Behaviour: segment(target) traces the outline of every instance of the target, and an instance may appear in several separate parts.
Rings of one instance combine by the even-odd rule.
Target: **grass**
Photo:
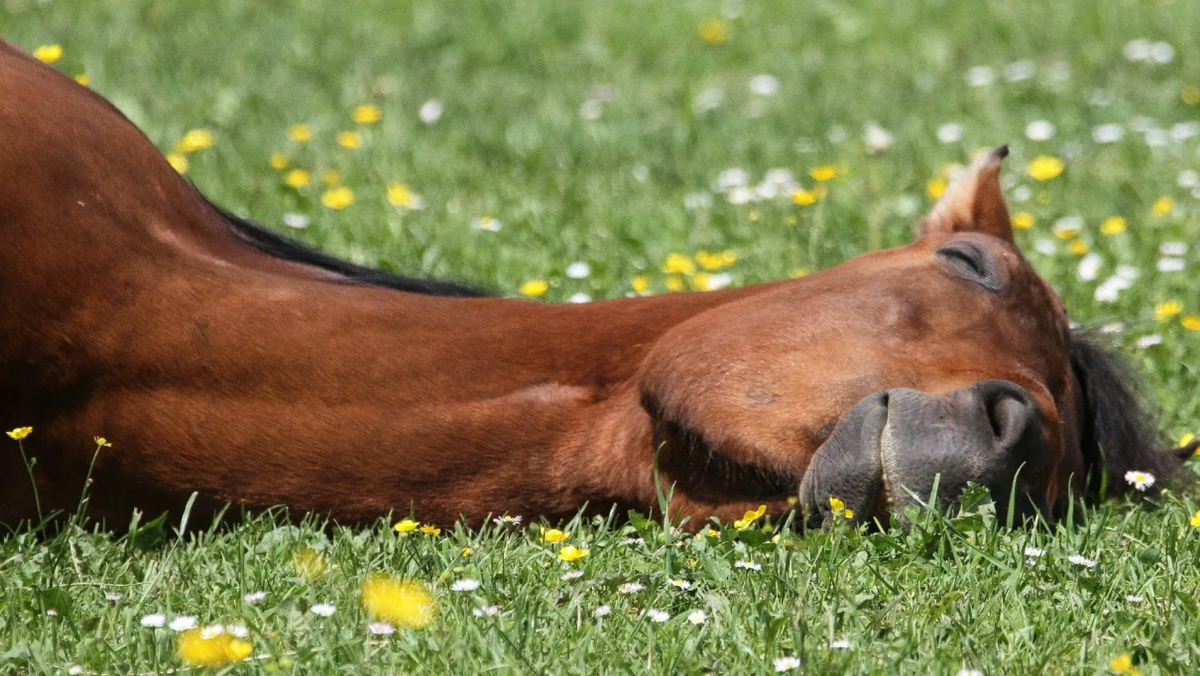
[[[482,2],[87,2],[7,0],[0,10],[0,34],[26,49],[61,43],[65,54],[54,65],[110,98],[167,153],[193,127],[212,130],[216,144],[188,155],[188,177],[218,203],[342,256],[401,272],[471,280],[513,296],[530,280],[546,280],[545,300],[626,295],[645,277],[651,292],[706,284],[704,277],[661,272],[668,254],[732,250],[731,283],[749,284],[834,265],[871,248],[908,242],[911,223],[928,205],[927,185],[980,146],[1012,143],[1005,183],[1014,208],[1035,219],[1017,240],[1081,324],[1125,324],[1112,338],[1144,378],[1168,439],[1198,430],[1200,337],[1179,320],[1200,313],[1195,248],[1182,254],[1183,271],[1159,271],[1163,242],[1193,242],[1200,230],[1197,198],[1185,172],[1200,168],[1188,124],[1200,114],[1189,87],[1200,86],[1200,5],[1183,1],[943,2]],[[1142,674],[1195,672],[1200,662],[1196,565],[1200,534],[1188,524],[1197,496],[1169,495],[1160,509],[1111,503],[1049,531],[994,529],[987,511],[953,521],[925,513],[909,532],[782,534],[779,546],[754,529],[697,540],[639,522],[638,536],[624,520],[569,524],[571,544],[589,543],[592,553],[568,567],[530,530],[456,530],[436,536],[397,536],[387,523],[354,531],[264,514],[235,527],[126,538],[75,527],[41,540],[27,529],[0,538],[0,671],[58,673],[77,664],[87,673],[148,673],[178,667],[172,631],[139,626],[146,613],[193,614],[202,622],[245,622],[256,656],[235,671],[411,673],[772,672],[775,657],[796,655],[804,673],[1107,673],[1112,659],[1127,652]],[[380,569],[432,583],[440,618],[424,631],[372,637],[356,598],[361,579]],[[836,166],[825,197],[806,207],[781,198],[734,205],[712,187],[722,170],[741,166],[758,182],[770,168],[788,168],[811,190],[810,168]],[[1169,64],[1132,63],[1121,52],[1135,37],[1166,42],[1175,49]],[[322,207],[321,173],[335,169],[356,200],[342,211]],[[1094,292],[1122,264],[1141,274],[1114,302],[1098,302]],[[273,152],[314,173],[314,184],[293,190],[267,161]],[[1065,173],[1042,183],[1023,174],[1028,161],[1043,153],[1065,159]],[[330,567],[313,581],[296,576],[292,559],[305,547],[322,552]],[[424,199],[421,211],[392,207],[385,186],[401,181]],[[871,121],[894,135],[887,152],[868,154],[861,137]],[[1098,276],[1083,281],[1074,247],[1099,255]],[[381,106],[381,122],[357,126],[349,115],[361,103]],[[779,79],[777,95],[753,94],[747,82],[761,72]],[[701,40],[698,27],[715,18],[728,35],[719,46]],[[1109,122],[1124,126],[1120,142],[1096,143],[1092,130]],[[1060,240],[1052,226],[1073,214],[1083,217],[1080,232]],[[1035,119],[1054,123],[1053,138],[1034,142],[1024,132]],[[303,121],[316,131],[308,145],[288,140],[287,127]],[[336,133],[357,128],[365,140],[357,151],[337,146]],[[417,110],[432,98],[445,109],[435,125],[421,122]],[[939,143],[936,131],[946,122],[962,125],[962,141]],[[1005,65],[1031,60],[1034,76],[1010,82]],[[973,66],[990,66],[994,82],[972,87],[967,74]],[[1114,214],[1127,219],[1126,232],[1106,236],[1099,225]],[[474,592],[450,592],[450,583],[467,576],[483,582]],[[673,619],[656,625],[640,615],[647,608],[666,610]],[[500,219],[499,233],[471,227],[482,215]],[[318,601],[338,604],[330,619],[307,611]],[[564,275],[575,260],[590,263],[586,279]],[[285,227],[285,213],[308,217],[304,230]],[[501,605],[501,615],[476,618],[472,608]],[[667,577],[691,580],[688,593],[667,587]],[[646,586],[638,595],[615,591],[628,580]],[[1070,564],[1071,553],[1098,561],[1093,569]],[[732,566],[739,559],[762,564],[759,573]],[[1029,545],[1046,551],[1031,564],[1022,552]],[[261,590],[267,599],[249,606],[242,595]],[[686,621],[699,608],[709,617],[701,627]],[[1162,316],[1165,301],[1178,301],[1179,313]],[[36,456],[36,431],[25,443]]]

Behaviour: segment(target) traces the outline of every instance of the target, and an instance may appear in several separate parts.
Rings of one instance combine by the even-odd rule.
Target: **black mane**
[[[382,271],[342,260],[302,243],[279,234],[247,219],[238,216],[208,201],[209,205],[229,223],[235,235],[244,242],[266,254],[281,259],[307,264],[342,275],[349,282],[420,294],[450,297],[482,297],[492,295],[480,289],[456,282],[412,278]]]

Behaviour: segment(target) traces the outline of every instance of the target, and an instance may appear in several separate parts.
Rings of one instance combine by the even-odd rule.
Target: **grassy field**
[[[1017,240],[1081,324],[1102,326],[1147,382],[1167,444],[1196,431],[1200,421],[1200,285],[1196,284],[1200,199],[1200,3],[1064,0],[1060,2],[594,1],[187,2],[2,0],[0,36],[41,54],[113,101],[216,202],[339,255],[394,271],[474,281],[499,293],[562,301],[755,283],[824,268],[873,248],[902,244],[949,174],[980,147],[1011,143],[1004,184],[1021,227]],[[176,631],[142,626],[182,618],[247,627],[250,659],[224,668],[241,673],[772,673],[798,659],[794,673],[1194,673],[1200,669],[1200,530],[1189,524],[1198,495],[1168,494],[1160,508],[1110,503],[1048,531],[999,529],[985,504],[956,519],[920,514],[911,530],[868,535],[843,528],[798,538],[789,527],[729,529],[698,539],[628,518],[558,524],[588,556],[565,563],[537,527],[396,534],[390,521],[353,531],[266,514],[225,530],[193,523],[178,537],[179,513],[171,514],[161,543],[152,529],[133,539],[89,532],[85,525],[44,541],[26,530],[0,536],[0,672],[142,674],[180,668]],[[429,584],[437,617],[423,629],[373,635],[359,599],[362,580],[380,571]],[[1062,172],[1026,171],[1038,156],[1062,160]],[[37,431],[22,443],[36,456]]]

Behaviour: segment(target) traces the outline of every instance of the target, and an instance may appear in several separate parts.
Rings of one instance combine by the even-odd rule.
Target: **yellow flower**
[[[339,185],[341,181],[340,173],[338,171],[330,169],[323,172],[322,175],[322,182],[327,186],[331,187]]]
[[[1110,668],[1114,673],[1129,676],[1140,676],[1140,673],[1133,665],[1131,656],[1127,653],[1122,653],[1110,661]]]
[[[745,530],[751,527],[758,519],[762,518],[766,510],[766,505],[761,505],[755,510],[745,512],[743,518],[734,521],[734,527],[740,530]]]
[[[176,145],[175,151],[184,154],[188,154],[209,148],[215,144],[215,137],[211,130],[204,128],[195,128],[187,131]]]
[[[720,255],[711,253],[705,250],[701,250],[696,253],[694,257],[699,266],[705,270],[712,271],[718,270],[724,265]]]
[[[944,194],[948,186],[948,181],[944,178],[939,176],[929,180],[926,185],[926,195],[931,200],[936,200]]]
[[[197,628],[185,631],[178,635],[176,651],[181,660],[190,665],[204,667],[220,667],[236,661],[241,661],[250,655],[253,650],[252,644],[223,631],[210,636],[211,631]]]
[[[276,170],[282,170],[287,168],[289,164],[289,161],[287,157],[281,153],[272,153],[269,158],[269,165]]]
[[[463,547],[461,550],[461,557],[470,557],[472,553],[472,549],[469,547]]]
[[[174,169],[180,174],[186,174],[189,168],[189,161],[183,154],[171,152],[165,155],[166,159],[173,169]]]
[[[1174,208],[1175,204],[1174,200],[1166,195],[1156,200],[1152,207],[1152,213],[1156,216],[1165,216],[1171,213]]]
[[[1200,87],[1193,85],[1187,85],[1183,87],[1181,94],[1181,101],[1187,105],[1195,106],[1200,104]]]
[[[723,250],[720,255],[722,264],[726,266],[732,265],[738,261],[738,255],[733,250]]]
[[[1073,254],[1077,256],[1082,256],[1088,252],[1089,248],[1088,244],[1083,239],[1075,239],[1069,244],[1068,250]]]
[[[559,543],[564,541],[569,537],[570,533],[569,531],[565,532],[558,529],[552,529],[543,530],[541,537],[543,541],[551,543]]]
[[[723,21],[716,19],[710,19],[701,23],[698,28],[698,35],[702,40],[710,45],[716,46],[723,44],[728,40],[729,32],[727,24]]]
[[[431,524],[426,524],[420,527],[420,531],[424,534],[431,536],[437,536],[441,534],[441,529]]]
[[[526,281],[519,290],[521,294],[531,298],[536,298],[545,294],[550,286],[545,280],[537,279]]]
[[[367,104],[358,106],[352,111],[352,118],[355,123],[364,125],[376,123],[382,118],[382,112],[379,106]]]
[[[311,582],[322,576],[326,572],[327,564],[325,556],[320,552],[311,548],[305,547],[294,554],[292,564],[296,576]]]
[[[1120,216],[1111,216],[1102,222],[1099,229],[1102,234],[1109,236],[1120,234],[1127,230],[1127,220]]]
[[[1165,321],[1179,314],[1182,310],[1182,304],[1174,300],[1168,300],[1156,305],[1154,311],[1154,316],[1157,321]]]
[[[695,270],[695,265],[691,258],[678,253],[670,253],[667,257],[661,271],[667,274],[692,274]]]
[[[1192,442],[1195,438],[1195,433],[1187,432],[1180,436],[1177,444],[1181,447],[1185,446]],[[1197,452],[1200,453],[1200,449],[1197,449]]]
[[[643,294],[648,291],[650,284],[650,277],[646,275],[638,275],[631,279],[630,285],[634,291],[639,294]]]
[[[855,512],[851,509],[845,509],[842,514],[845,519],[853,519]]]
[[[289,139],[297,143],[306,143],[312,140],[313,136],[313,129],[307,124],[300,123],[292,125],[288,128],[287,133]]]
[[[831,165],[826,165],[822,166],[816,167],[809,171],[809,175],[815,180],[824,182],[833,179],[836,175],[836,168]]]
[[[358,132],[352,131],[343,131],[338,134],[335,141],[341,146],[348,149],[356,149],[362,146],[362,137]]]
[[[406,184],[400,183],[394,183],[387,186],[387,199],[391,205],[411,210],[419,209],[422,205],[421,197],[412,191]]]
[[[1185,315],[1180,320],[1181,325],[1186,329],[1192,331],[1200,331],[1200,315]]]
[[[31,427],[19,427],[5,433],[12,439],[20,441],[29,436],[34,429]]]
[[[48,45],[41,45],[34,50],[33,55],[39,60],[45,63],[53,63],[57,61],[63,56],[64,50],[62,46],[58,44],[52,44]]]
[[[692,278],[692,283],[695,289],[703,291],[709,291],[712,276],[707,273],[697,273]],[[671,286],[671,280],[668,278],[667,283],[669,290]]]
[[[330,189],[323,193],[321,200],[324,205],[328,208],[336,210],[341,210],[353,204],[354,200],[354,195],[351,189],[343,186]]]
[[[558,558],[566,562],[574,562],[588,555],[590,550],[586,548],[578,548],[573,545],[567,545],[559,549]]]
[[[1028,212],[1018,212],[1012,215],[1011,221],[1014,228],[1021,230],[1029,230],[1035,225],[1036,219],[1034,215]]]
[[[1190,523],[1194,528],[1200,529],[1200,510],[1196,510],[1198,511],[1190,518]]]
[[[90,84],[90,77],[85,73],[81,73],[76,75],[74,79],[79,84],[86,87]]]
[[[808,276],[809,272],[808,268],[798,268],[793,270],[791,274],[791,278],[796,279],[802,278]]]
[[[791,197],[792,201],[797,205],[802,206],[806,206],[814,204],[817,201],[818,197],[815,192],[802,189],[797,190],[792,192]]]
[[[419,523],[414,520],[406,518],[394,525],[394,530],[399,533],[406,533],[416,529],[419,527]]]
[[[829,497],[829,503],[831,508],[834,514],[843,514],[845,511],[845,503],[841,499],[834,497]]]
[[[711,527],[707,527],[696,534],[696,539],[701,539],[705,537],[718,537],[719,533]]]
[[[423,583],[407,580],[399,580],[386,575],[378,574],[366,578],[361,587],[361,601],[365,611],[371,618],[384,621],[402,629],[419,629],[425,627],[434,618],[436,611],[433,598]]]
[[[1044,181],[1052,179],[1060,175],[1065,168],[1065,163],[1060,159],[1056,157],[1045,155],[1040,155],[1032,160],[1027,167],[1027,172],[1030,177],[1039,181]]]
[[[298,189],[306,186],[311,183],[311,173],[305,170],[297,168],[290,171],[285,175],[285,183],[292,188]]]
[[[684,290],[684,284],[682,278],[672,275],[666,279],[665,284],[668,290],[672,292],[678,292]],[[702,276],[697,274],[696,278],[698,279]]]
[[[111,447],[112,444],[105,439],[103,436],[98,436],[93,438],[97,446],[102,447]]]

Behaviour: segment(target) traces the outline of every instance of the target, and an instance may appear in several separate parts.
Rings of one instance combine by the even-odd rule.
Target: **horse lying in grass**
[[[1129,469],[1170,475],[1186,451],[1157,450],[1154,434],[1116,359],[1071,332],[1060,299],[1018,252],[997,177],[1006,149],[990,152],[962,175],[920,223],[914,244],[864,255],[806,278],[717,291],[564,305],[491,297],[457,284],[400,277],[343,262],[221,211],[178,175],[150,142],[107,101],[13,47],[0,43],[0,328],[0,426],[34,426],[26,444],[42,508],[72,511],[93,460],[93,434],[113,440],[95,461],[90,516],[123,524],[132,511],[179,510],[195,491],[202,510],[230,502],[255,508],[280,505],[353,523],[396,511],[440,525],[505,513],[558,518],[582,508],[653,510],[660,486],[670,486],[672,516],[730,521],[763,503],[776,518],[799,504],[813,523],[828,517],[835,496],[860,519],[885,518],[938,487],[940,496],[954,496],[970,481],[988,487],[1002,510],[1053,517],[1075,496],[1098,497],[1104,470],[1109,496],[1129,490],[1120,478]],[[0,454],[0,523],[35,519],[35,493],[14,447]]]

